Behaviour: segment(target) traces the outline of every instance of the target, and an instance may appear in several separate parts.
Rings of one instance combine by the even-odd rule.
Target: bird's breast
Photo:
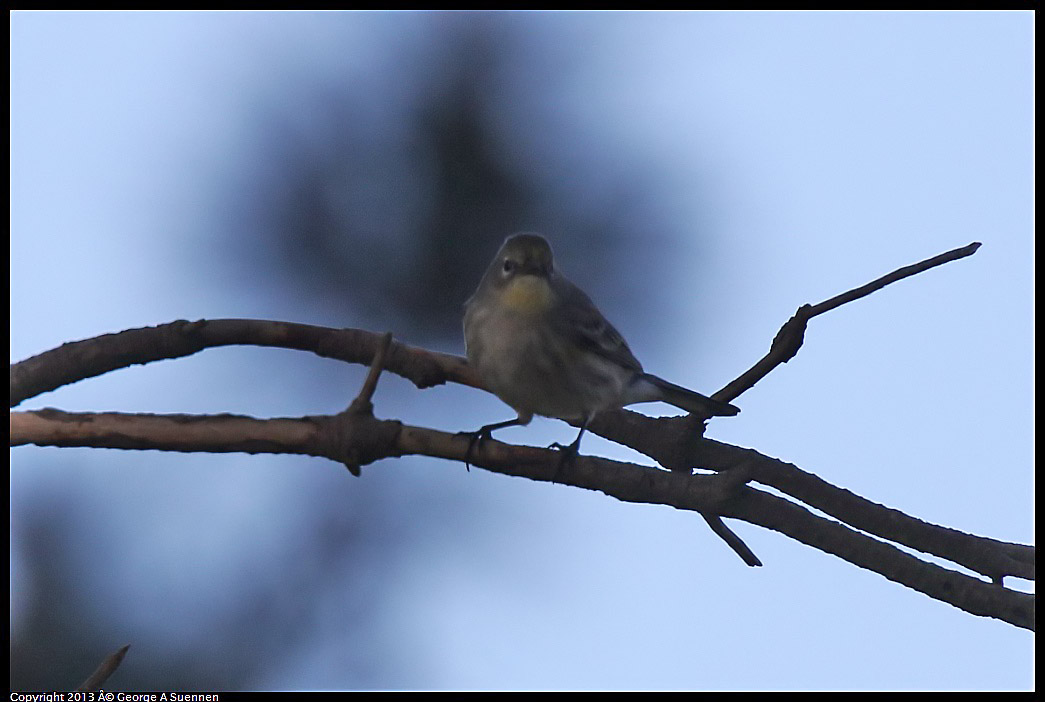
[[[545,278],[534,275],[523,275],[511,280],[501,293],[503,309],[520,315],[534,315],[543,313],[550,309],[555,301],[555,297],[548,282]]]

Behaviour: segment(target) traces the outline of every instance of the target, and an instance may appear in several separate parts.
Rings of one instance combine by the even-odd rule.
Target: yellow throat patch
[[[554,301],[554,295],[548,282],[545,278],[533,275],[522,275],[511,280],[502,292],[502,302],[505,307],[515,312],[523,314],[536,314],[544,312],[551,307]]]

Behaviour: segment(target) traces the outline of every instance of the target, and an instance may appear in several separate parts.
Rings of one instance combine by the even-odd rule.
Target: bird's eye
[[[514,270],[516,265],[514,261],[508,258],[506,258],[503,263],[503,269],[504,273],[510,273]]]

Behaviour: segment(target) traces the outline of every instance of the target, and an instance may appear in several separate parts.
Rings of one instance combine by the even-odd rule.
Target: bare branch
[[[719,515],[701,511],[701,515],[713,532],[723,540],[748,566],[759,567],[763,565],[761,561],[753,552],[724,522]]]
[[[705,439],[700,457],[706,467],[735,465],[741,461],[748,468],[753,481],[770,486],[802,502],[856,528],[910,548],[946,559],[993,579],[1010,576],[1033,580],[1035,576],[1035,549],[1029,546],[1010,543],[970,534],[927,522],[859,496],[846,489],[832,485],[826,481],[789,463],[761,454],[756,451]]]
[[[10,414],[11,446],[31,443],[42,446],[87,446],[101,448],[203,452],[286,453],[316,455],[323,427],[317,418],[279,419],[260,420],[249,416],[226,414],[211,415],[96,413],[71,413],[51,408]]]
[[[663,466],[677,470],[699,468],[727,473],[743,466],[749,479],[773,488],[856,528],[902,545],[943,558],[991,578],[1011,576],[1034,580],[1035,547],[977,536],[929,523],[866,499],[785,462],[762,454],[754,450],[723,443],[694,434],[688,417],[653,418],[628,410],[600,413],[589,425],[589,430],[651,457]]]
[[[981,242],[974,242],[969,245],[952,250],[911,265],[905,266],[862,286],[836,296],[813,306],[809,317],[813,317],[836,308],[841,305],[868,295],[892,283],[925,271],[937,266],[972,255],[980,248]]]
[[[759,471],[759,453],[744,448],[740,476],[718,475],[691,475],[581,455],[573,462],[561,467],[558,451],[510,445],[491,439],[482,443],[471,455],[472,464],[499,473],[596,490],[626,502],[662,504],[706,514],[736,518],[777,531],[971,613],[998,618],[1024,628],[1034,629],[1033,596],[980,580],[910,556],[898,548],[826,518],[816,516],[801,506],[740,483]],[[468,439],[462,436],[346,412],[333,417],[264,420],[226,415],[212,418],[169,415],[70,414],[56,410],[11,413],[12,444],[71,445],[187,451],[190,439],[222,451],[305,453],[360,465],[389,456],[424,455],[462,461],[468,449]],[[224,431],[231,429],[233,444],[215,439]],[[279,438],[292,437],[292,444],[278,449]],[[219,431],[206,427],[211,418]],[[84,431],[77,441],[77,429]]]
[[[737,518],[775,530],[965,610],[1033,629],[1034,598],[1002,586],[1004,576],[1034,579],[1034,547],[975,536],[928,523],[854,495],[796,467],[753,451],[703,438],[703,420],[692,416],[656,419],[623,410],[598,414],[588,429],[655,458],[667,471],[583,456],[563,469],[558,453],[487,440],[471,458],[475,465],[497,472],[598,490],[625,501],[659,503],[699,512],[718,535],[751,566],[762,564],[741,539],[726,526],[721,517]],[[373,418],[372,398],[380,373],[386,368],[424,387],[448,381],[482,387],[463,358],[410,347],[393,341],[390,334],[258,320],[176,321],[67,344],[11,366],[11,405],[67,383],[134,364],[189,355],[207,347],[246,344],[292,348],[371,366],[357,399],[340,415],[261,420],[246,416],[132,415],[113,413],[73,414],[51,409],[11,413],[11,445],[25,444],[189,451],[291,453],[328,457],[353,469],[383,458],[413,454],[465,460],[469,441],[458,435]],[[731,400],[798,351],[809,319],[914,274],[973,253],[980,244],[973,244],[904,268],[814,306],[805,305],[780,329],[766,358],[714,396],[718,399]],[[965,566],[992,579],[991,584],[923,561],[856,529]],[[750,480],[772,487],[855,528],[815,515],[802,506],[747,485]],[[694,468],[712,469],[717,475],[691,475]]]
[[[785,534],[801,542],[882,575],[887,578],[976,615],[996,618],[1029,630],[1035,630],[1035,596],[1006,588],[992,582],[986,582],[921,560],[892,545],[867,536],[844,525],[818,516],[801,506],[784,499],[748,487],[744,489],[744,497],[733,502],[732,507],[721,512],[726,516],[739,518]]]
[[[712,395],[714,399],[730,402],[749,389],[779,365],[787,362],[796,355],[803,342],[805,330],[809,319],[870,294],[890,284],[948,262],[972,255],[981,245],[978,241],[968,245],[899,269],[862,286],[836,296],[816,305],[804,305],[783,325],[774,338],[769,352],[746,372]]]
[[[99,690],[116,670],[119,666],[129,649],[130,645],[125,645],[107,657],[99,666],[75,691],[78,692],[91,692]]]
[[[345,417],[344,427],[351,428],[353,419],[359,416],[373,418],[372,396],[376,388],[377,382],[384,367],[386,356],[392,340],[392,332],[387,332],[382,338],[374,354],[370,369],[358,395],[343,413],[351,416]],[[359,462],[349,461],[344,463],[349,472],[358,477],[362,474]],[[344,448],[346,453],[355,456],[359,453],[349,446]],[[342,439],[352,442],[351,431]]]
[[[392,332],[387,332],[382,337],[374,354],[368,374],[357,397],[353,401],[347,411],[372,413],[373,406],[371,400],[377,385],[378,379],[384,367],[386,356],[392,340]]]
[[[334,329],[310,325],[263,320],[220,319],[191,322],[180,320],[157,326],[132,329],[65,344],[12,365],[10,371],[10,395],[12,408],[32,397],[67,384],[133,365],[188,356],[207,348],[231,345],[254,345],[310,351],[320,356],[353,363],[370,364],[383,335],[356,329]],[[420,349],[393,341],[383,367],[423,388],[451,381],[475,387],[483,387],[462,357]]]

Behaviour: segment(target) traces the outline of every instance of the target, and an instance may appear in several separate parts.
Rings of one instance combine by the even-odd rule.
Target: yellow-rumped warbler
[[[606,320],[587,295],[556,270],[550,245],[538,234],[522,233],[507,238],[485,273],[475,293],[465,304],[464,329],[467,357],[487,388],[517,412],[516,419],[484,426],[473,435],[472,447],[496,429],[530,423],[533,414],[581,422],[581,429],[574,442],[565,449],[574,454],[590,419],[598,412],[640,402],[663,401],[706,417],[736,415],[739,409],[646,373],[618,331]]]

